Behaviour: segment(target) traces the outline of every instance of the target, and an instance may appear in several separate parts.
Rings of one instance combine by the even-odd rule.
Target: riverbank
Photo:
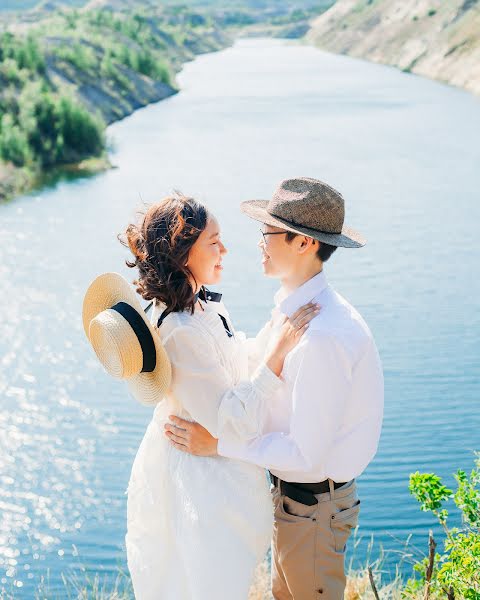
[[[50,1],[41,3],[27,12],[0,12],[0,202],[34,189],[51,180],[51,171],[62,169],[84,176],[110,168],[105,133],[106,126],[131,114],[137,109],[169,97],[178,92],[175,76],[184,64],[200,54],[219,50],[231,44],[234,38],[243,35],[299,38],[305,34],[313,17],[328,9],[334,0],[303,0],[299,3],[287,1],[280,6],[272,0],[257,6],[255,0],[241,0],[228,8],[221,2],[199,2],[190,8],[170,2],[161,6],[150,0],[112,0],[68,1],[74,8],[59,3]],[[24,7],[32,6],[35,0],[25,0]]]
[[[221,224],[229,252],[221,288],[236,326],[252,336],[268,316],[276,283],[261,276],[258,253],[258,227],[239,213],[238,202],[252,197],[267,198],[285,173],[314,173],[338,187],[347,199],[348,221],[365,233],[370,243],[360,252],[338,251],[329,269],[330,283],[359,308],[374,334],[387,378],[384,430],[377,456],[360,480],[362,509],[357,557],[364,563],[371,535],[386,550],[385,570],[393,572],[404,541],[411,536],[411,546],[428,553],[428,530],[433,527],[440,549],[441,533],[427,513],[421,513],[407,491],[409,473],[419,469],[448,476],[459,466],[469,469],[480,426],[478,355],[480,282],[475,278],[475,222],[480,211],[475,194],[480,186],[478,132],[480,105],[475,97],[418,77],[408,77],[396,70],[319,51],[308,45],[249,39],[186,64],[178,80],[183,92],[166,101],[153,104],[112,125],[109,131],[115,140],[114,169],[101,176],[54,186],[1,206],[0,246],[3,250],[0,307],[8,317],[1,322],[2,392],[0,449],[2,518],[8,529],[8,543],[0,548],[6,587],[16,580],[20,597],[33,598],[41,577],[49,575],[52,588],[62,590],[62,574],[78,562],[71,552],[74,545],[89,575],[115,575],[116,566],[124,566],[125,490],[134,457],[152,413],[131,401],[122,384],[104,374],[86,342],[78,312],[85,288],[100,271],[121,271],[129,279],[135,275],[125,267],[125,250],[116,240],[143,202],[152,202],[176,187],[206,202]],[[452,258],[452,231],[455,235],[454,285],[445,285],[437,302],[437,289]],[[254,286],[254,299],[247,302],[242,291]],[[461,297],[461,310],[452,310]]]
[[[452,0],[448,2],[437,0],[407,0],[400,2],[393,0],[338,0],[335,5],[322,15],[314,20],[307,36],[308,41],[324,49],[337,54],[344,54],[394,66],[404,71],[413,73],[463,88],[480,96],[480,0]]]
[[[42,9],[4,19],[0,40],[0,194],[0,200],[6,200],[41,185],[51,171],[60,167],[83,174],[94,173],[110,167],[107,153],[106,126],[129,115],[139,108],[166,98],[178,92],[175,76],[185,63],[200,54],[221,49],[229,45],[232,39],[210,15],[182,8],[167,7],[147,10],[141,3],[134,9],[106,10],[103,2],[93,2],[81,11],[46,6]]]

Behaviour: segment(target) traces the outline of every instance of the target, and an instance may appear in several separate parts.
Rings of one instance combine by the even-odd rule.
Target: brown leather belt
[[[328,492],[330,488],[328,479],[317,483],[307,483],[287,482],[282,480],[270,473],[270,477],[271,481],[275,487],[279,488],[281,494],[286,496],[296,501],[309,506],[319,503],[315,495]],[[337,489],[347,484],[349,482],[333,482],[334,489]]]

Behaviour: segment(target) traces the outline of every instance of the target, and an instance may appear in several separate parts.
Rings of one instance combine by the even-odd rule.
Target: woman
[[[126,264],[138,268],[137,290],[145,299],[155,301],[151,317],[172,363],[172,384],[166,398],[157,405],[134,462],[128,490],[126,547],[129,567],[137,600],[246,600],[256,565],[264,556],[271,538],[272,505],[265,472],[257,466],[221,457],[194,457],[173,448],[162,433],[170,413],[199,422],[215,436],[230,435],[238,439],[254,438],[260,430],[269,398],[281,383],[279,378],[286,354],[295,346],[318,309],[312,305],[303,308],[284,324],[277,341],[263,359],[262,332],[248,344],[241,333],[235,332],[225,308],[216,295],[205,290],[204,286],[219,283],[222,272],[222,259],[226,251],[216,219],[196,200],[177,194],[150,207],[138,225],[130,225],[124,235],[135,260]]]

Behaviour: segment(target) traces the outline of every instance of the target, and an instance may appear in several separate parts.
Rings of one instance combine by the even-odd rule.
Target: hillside
[[[285,37],[301,37],[308,30],[310,20],[330,6],[333,0],[242,0],[191,0],[187,5],[181,0],[40,0],[0,0],[1,13],[0,20],[0,201],[39,185],[60,169],[83,173],[95,172],[108,166],[105,126],[130,114],[138,108],[163,99],[176,92],[175,75],[186,61],[198,54],[224,48],[237,35],[275,35]]]
[[[8,198],[39,183],[42,176],[54,169],[69,164],[73,170],[91,171],[107,167],[105,126],[132,113],[136,109],[176,93],[174,77],[184,63],[200,53],[216,50],[230,44],[230,38],[221,32],[219,25],[207,14],[185,8],[164,7],[146,10],[143,4],[115,12],[94,8],[72,11],[50,1],[41,3],[41,8],[4,19],[0,28],[0,199]]]
[[[401,69],[467,89],[473,93],[480,94],[480,0],[370,0],[339,0],[332,8],[314,20],[307,38],[317,45],[332,52],[345,54],[395,66]]]

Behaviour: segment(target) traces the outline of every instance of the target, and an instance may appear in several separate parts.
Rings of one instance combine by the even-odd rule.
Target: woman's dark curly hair
[[[146,300],[157,299],[166,305],[166,314],[187,310],[194,311],[194,291],[191,282],[193,275],[186,264],[190,250],[207,224],[208,216],[207,208],[193,198],[187,197],[179,192],[175,193],[152,205],[143,213],[139,214],[139,222],[128,226],[124,234],[117,236],[122,244],[130,249],[134,257],[133,261],[126,261],[127,266],[132,268],[137,267],[139,271],[138,279],[133,282],[137,287],[137,292]]]

